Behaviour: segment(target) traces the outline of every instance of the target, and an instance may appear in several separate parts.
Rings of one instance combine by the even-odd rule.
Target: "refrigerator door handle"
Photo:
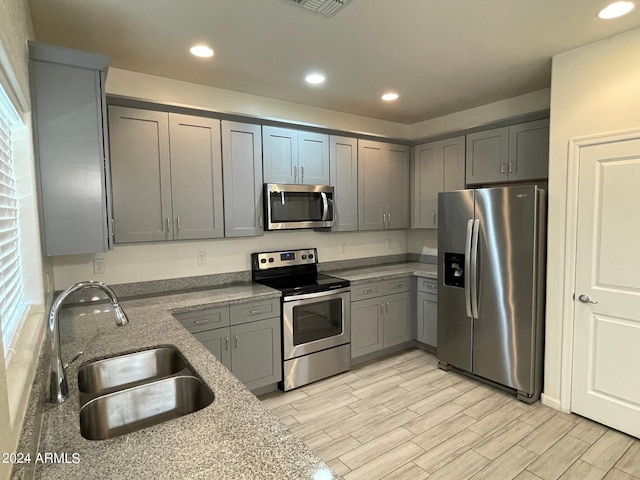
[[[466,278],[464,283],[465,303],[467,317],[473,317],[471,306],[471,287],[470,283],[471,261],[472,233],[474,220],[469,218],[467,225],[465,248],[465,257],[464,274]]]
[[[477,320],[478,317],[478,286],[477,282],[478,270],[478,253],[479,231],[479,221],[477,218],[473,223],[473,229],[471,245],[471,270],[470,275],[471,307],[472,317]]]

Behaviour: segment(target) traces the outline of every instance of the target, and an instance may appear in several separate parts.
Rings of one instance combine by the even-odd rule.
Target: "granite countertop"
[[[332,275],[350,281],[352,285],[368,282],[372,282],[404,277],[411,275],[437,279],[437,265],[418,262],[407,262],[395,264],[382,265],[353,269],[324,272]]]
[[[42,419],[38,452],[77,454],[78,463],[36,465],[34,478],[67,480],[92,478],[117,479],[146,478],[171,479],[326,479],[339,478],[299,439],[262,406],[261,402],[242,385],[224,366],[172,317],[171,312],[182,312],[207,307],[280,296],[280,292],[260,285],[244,284],[204,291],[140,300],[124,301],[122,305],[130,320],[128,325],[117,328],[110,304],[79,306],[62,310],[60,321],[63,357],[66,362],[79,350],[85,350],[81,358],[67,369],[70,396],[62,405],[40,404]],[[78,416],[77,371],[82,365],[94,359],[144,349],[160,345],[175,345],[215,393],[215,401],[200,411],[151,427],[109,440],[89,441],[81,437]],[[38,390],[43,392],[46,386],[48,362],[41,361]]]

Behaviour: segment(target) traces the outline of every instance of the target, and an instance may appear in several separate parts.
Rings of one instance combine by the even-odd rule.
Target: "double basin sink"
[[[175,347],[165,346],[109,358],[93,362],[81,368],[78,373],[78,381],[80,408],[80,426],[82,437],[91,440],[103,440],[126,434],[182,416],[192,413],[204,408],[213,402],[214,394]]]

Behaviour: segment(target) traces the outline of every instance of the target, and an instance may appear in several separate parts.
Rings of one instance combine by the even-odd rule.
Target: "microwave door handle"
[[[320,192],[321,194],[322,199],[323,203],[323,210],[322,221],[326,221],[328,216],[328,201],[327,196],[325,192]]]

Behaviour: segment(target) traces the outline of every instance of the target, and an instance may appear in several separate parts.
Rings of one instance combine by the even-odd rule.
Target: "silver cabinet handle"
[[[391,213],[388,213],[388,225],[390,228],[391,224]]]
[[[194,325],[198,325],[203,324],[210,323],[211,320],[209,319],[205,319],[207,320],[194,320],[193,323]]]
[[[294,183],[297,182],[298,171],[298,167],[296,166],[293,167],[294,171]]]
[[[263,227],[263,219],[262,215],[259,215],[257,218],[257,227],[258,229],[262,229]]]
[[[229,337],[225,337],[225,351],[228,351],[229,349]]]
[[[180,219],[179,217],[176,217],[176,225],[177,231],[180,231],[181,230],[181,226]]]
[[[387,214],[385,214],[387,213],[383,214],[383,227],[387,226],[386,225],[386,220]]]
[[[400,284],[395,284],[394,287],[394,289],[401,288],[405,285],[402,283],[398,283]]]
[[[508,171],[509,173],[513,173],[514,172],[513,167],[514,162],[513,161],[509,161],[509,166]]]
[[[385,313],[389,314],[388,313],[389,307],[389,302],[386,302],[385,309]]]
[[[258,313],[263,313],[264,311],[264,309],[258,309],[256,310],[252,310],[249,312],[251,315],[260,314]]]
[[[168,216],[166,219],[166,228],[168,232],[171,230],[171,220]]]
[[[380,305],[380,314],[382,315],[384,312],[384,305],[382,302]]]
[[[581,294],[578,298],[578,299],[581,303],[590,304],[598,304],[598,301],[592,300],[586,295],[585,294]]]
[[[374,291],[373,289],[366,289],[362,291],[363,294],[370,293]]]
[[[238,336],[236,335],[234,335],[234,341],[236,350],[238,347]]]
[[[301,179],[300,183],[304,183],[304,166],[302,166],[300,167],[301,173]]]
[[[506,162],[505,164],[505,162],[501,162],[500,171],[503,174],[507,173],[505,171]]]

